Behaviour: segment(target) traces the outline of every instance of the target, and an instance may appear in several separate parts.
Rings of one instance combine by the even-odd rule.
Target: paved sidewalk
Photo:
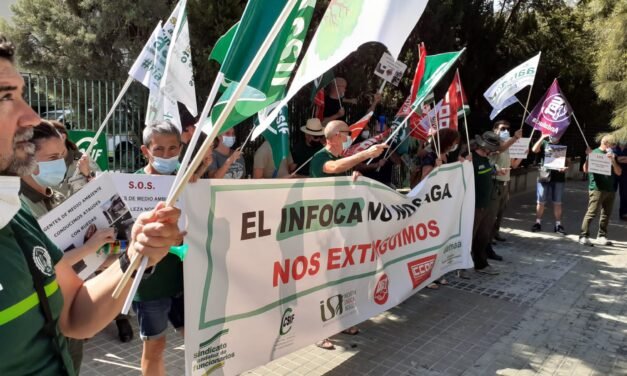
[[[494,247],[506,260],[491,263],[503,273],[493,277],[470,273],[471,279],[465,280],[450,276],[450,285],[436,290],[424,289],[402,304],[359,325],[361,332],[358,336],[335,335],[336,350],[329,351],[310,346],[244,374],[249,376],[300,375],[423,375],[427,376],[444,375],[627,375],[627,222],[617,222],[617,214],[612,215],[609,236],[615,242],[613,247],[584,247],[577,243],[577,233],[587,205],[586,185],[581,182],[568,182],[564,206],[564,226],[572,235],[561,237],[551,232],[531,233],[529,229],[534,220],[535,192],[512,197],[506,217],[504,234],[509,240]],[[137,338],[127,344],[117,342],[114,324],[87,343],[81,375],[138,375],[142,344]],[[168,337],[166,360],[168,375],[184,375],[183,340],[172,332]],[[544,230],[552,229],[552,208],[546,208]]]

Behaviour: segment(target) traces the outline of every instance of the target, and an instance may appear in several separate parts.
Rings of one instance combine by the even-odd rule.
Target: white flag
[[[490,115],[490,120],[494,120],[495,117],[503,110],[513,104],[517,102],[517,98],[514,96],[508,98],[504,101],[500,107],[494,107]]]
[[[267,128],[278,114],[280,109],[304,86],[311,82],[336,65],[363,44],[369,42],[378,42],[384,44],[393,58],[397,59],[408,35],[412,31],[427,5],[428,0],[355,0],[350,2],[350,6],[334,1],[330,3],[302,61],[300,65],[289,90],[282,102],[253,132],[254,139]]]
[[[506,108],[505,103],[507,100],[525,87],[533,84],[535,77],[541,53],[537,53],[539,54],[513,69],[490,86],[484,94],[487,101],[491,104],[493,108]]]

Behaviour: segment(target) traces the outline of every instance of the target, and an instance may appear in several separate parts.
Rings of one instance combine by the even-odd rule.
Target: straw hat
[[[312,119],[308,119],[306,125],[301,127],[300,130],[305,133],[311,135],[316,136],[320,136],[324,135],[324,129],[319,119],[315,118],[310,118]]]

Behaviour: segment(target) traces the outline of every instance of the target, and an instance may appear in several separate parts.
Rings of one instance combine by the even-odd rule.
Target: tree
[[[619,138],[627,140],[627,0],[592,0],[587,3],[587,11],[589,18],[588,29],[594,36],[594,87],[599,97],[612,105],[614,109],[612,114],[611,125],[618,130]]]

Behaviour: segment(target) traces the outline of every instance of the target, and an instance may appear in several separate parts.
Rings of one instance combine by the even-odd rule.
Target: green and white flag
[[[315,0],[300,0],[290,15],[241,96],[221,129],[222,132],[236,125],[284,97],[288,81],[299,57],[316,2]],[[243,15],[236,30],[231,29],[216,45],[212,57],[219,61],[224,55],[221,70],[225,77],[225,90],[214,106],[211,115],[212,123],[215,123],[220,115],[254,57],[285,6],[285,1],[257,0],[248,2]],[[227,43],[230,47],[225,55],[222,51]],[[229,34],[233,35],[229,42]]]
[[[149,96],[145,120],[146,124],[159,120],[171,120],[176,126],[181,126],[177,102],[183,103],[192,115],[196,115],[197,111],[191,57],[187,19],[183,1],[178,3],[170,16],[164,24],[160,22],[130,70],[129,75],[149,89]],[[177,29],[177,20],[181,20],[181,27]],[[172,38],[177,33],[174,44],[172,44]]]
[[[267,129],[262,134],[265,140],[269,142],[272,151],[272,155],[275,168],[278,169],[282,161],[288,157],[290,151],[289,144],[288,108],[285,106],[280,109],[279,114]],[[255,120],[255,126],[259,125],[259,120],[264,118],[274,109],[278,102],[274,103],[276,104],[270,106],[258,113],[258,116]]]
[[[228,52],[236,32],[237,32],[239,26],[239,22],[237,22],[223,35],[217,40],[209,56],[209,60],[214,60],[221,65],[223,64]]]
[[[408,35],[412,31],[427,5],[428,0],[344,0],[331,2],[326,11],[302,61],[299,66],[289,90],[281,105],[285,105],[300,89],[332,68],[365,43],[370,42],[378,42],[384,44],[392,56],[397,59]],[[274,110],[267,120],[254,130],[253,139],[262,133],[279,112]]]
[[[412,106],[414,110],[421,107],[419,106],[425,102],[426,98],[432,93],[436,86],[453,66],[457,60],[465,50],[465,48],[460,51],[444,53],[435,55],[428,55],[426,58],[425,68],[423,76],[420,83],[419,90]]]
[[[541,53],[538,53],[537,55],[516,67],[492,84],[486,91],[484,95],[487,101],[491,104],[493,108],[500,110],[513,103],[512,97],[525,87],[533,84],[540,58]]]

